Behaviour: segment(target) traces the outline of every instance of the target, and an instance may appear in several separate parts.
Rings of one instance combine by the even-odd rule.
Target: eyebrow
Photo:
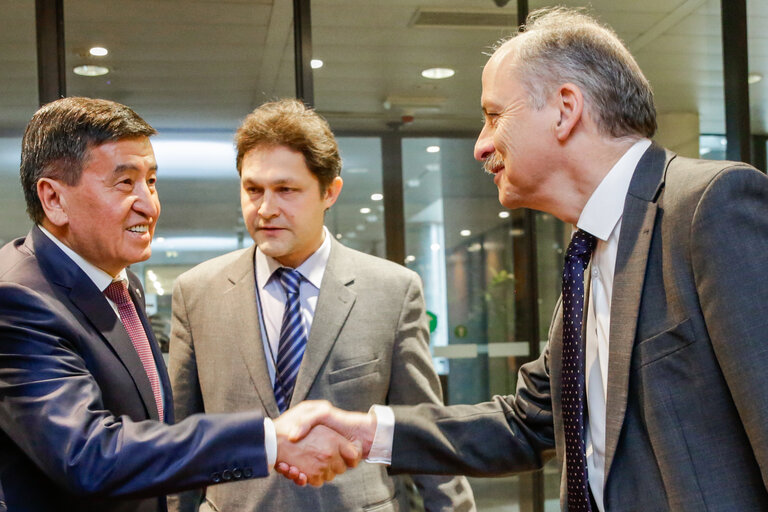
[[[135,166],[130,164],[120,164],[115,167],[112,174],[119,174],[123,172],[130,171],[136,171],[139,169]],[[157,164],[153,164],[149,169],[151,171],[157,172],[158,168]]]

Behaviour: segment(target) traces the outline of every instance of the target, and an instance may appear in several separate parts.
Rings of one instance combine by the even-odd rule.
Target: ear
[[[559,118],[554,128],[555,134],[557,138],[560,142],[565,142],[571,135],[576,127],[582,119],[584,104],[584,97],[579,87],[571,83],[565,83],[559,87],[556,93],[555,98],[559,112]]]
[[[341,177],[336,176],[327,189],[324,197],[325,209],[328,209],[336,202],[343,187],[343,181]]]
[[[48,178],[40,178],[37,183],[37,193],[47,218],[54,226],[62,227],[68,223],[68,217],[65,206],[67,202],[63,196],[63,191],[64,187],[62,183],[56,180]]]

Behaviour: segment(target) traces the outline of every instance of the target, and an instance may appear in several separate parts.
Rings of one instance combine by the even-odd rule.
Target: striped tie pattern
[[[155,400],[160,421],[164,419],[162,396],[158,372],[146,332],[133,302],[130,297],[125,281],[113,281],[103,293],[117,305],[120,318],[141,361],[150,383]]]
[[[274,271],[286,293],[286,301],[281,330],[276,364],[275,391],[276,402],[281,413],[287,409],[290,403],[296,379],[307,342],[307,338],[301,316],[300,305],[299,287],[302,278],[300,273],[290,268],[282,267]]]
[[[579,229],[573,236],[566,253],[563,274],[563,298],[562,411],[565,435],[568,512],[593,512],[589,495],[584,436],[585,422],[584,418],[585,384],[584,361],[584,348],[582,342],[582,326],[584,302],[584,273],[596,244],[596,237]]]

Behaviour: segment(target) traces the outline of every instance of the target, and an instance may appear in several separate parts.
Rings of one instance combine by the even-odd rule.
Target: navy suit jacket
[[[144,305],[139,280],[129,272],[130,292],[151,343],[165,399],[165,419],[159,420],[149,380],[126,331],[111,306],[87,275],[36,226],[26,238],[17,239],[0,249],[0,512],[65,510],[92,511],[165,511],[165,494],[226,481],[267,475],[262,416],[255,412],[220,415],[195,415],[173,426],[173,404],[167,373],[158,347],[143,311]]]

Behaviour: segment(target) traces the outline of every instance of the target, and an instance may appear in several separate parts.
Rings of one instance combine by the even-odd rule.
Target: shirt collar
[[[585,205],[578,220],[577,227],[595,236],[606,242],[622,216],[627,193],[634,171],[642,156],[651,144],[651,140],[643,138],[637,142],[625,152],[602,180]]]
[[[127,281],[127,273],[125,269],[121,270],[115,279],[110,275],[86,260],[58,239],[41,225],[38,225],[41,231],[50,239],[88,276],[102,293],[113,281]]]
[[[327,228],[323,225],[324,235],[324,239],[320,247],[300,265],[296,269],[302,276],[306,280],[318,289],[319,289],[330,256],[331,244],[331,235]],[[283,266],[273,258],[264,254],[257,246],[255,255],[256,269],[256,275],[259,288],[264,289],[272,276],[274,271]]]

